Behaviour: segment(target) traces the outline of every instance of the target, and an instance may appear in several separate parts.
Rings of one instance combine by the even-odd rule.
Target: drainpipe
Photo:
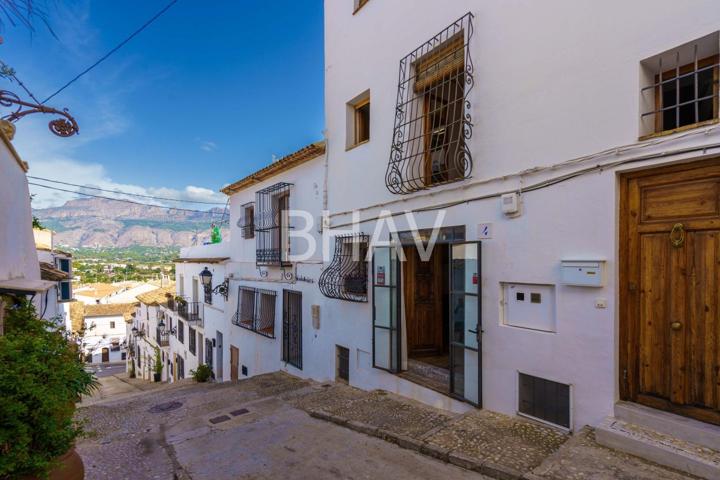
[[[328,130],[324,128],[323,132],[322,132],[325,144],[324,167],[323,190],[323,206],[322,208],[323,212],[327,211],[328,207],[328,181],[329,159],[329,147]],[[320,226],[321,234],[324,230],[324,214],[321,218],[321,222]],[[329,216],[328,218],[328,225],[329,223]]]

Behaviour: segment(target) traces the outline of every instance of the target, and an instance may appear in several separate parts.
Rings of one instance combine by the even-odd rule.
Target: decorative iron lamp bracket
[[[228,300],[229,290],[229,279],[225,278],[223,282],[219,284],[212,289],[212,293],[222,295],[226,302]]]
[[[0,90],[0,106],[11,108],[16,110],[2,117],[6,121],[13,123],[28,115],[35,113],[58,115],[65,118],[58,118],[50,121],[48,125],[51,132],[56,135],[62,137],[69,137],[79,132],[79,127],[73,116],[69,113],[67,109],[60,110],[40,104],[23,101],[14,93],[5,90]]]

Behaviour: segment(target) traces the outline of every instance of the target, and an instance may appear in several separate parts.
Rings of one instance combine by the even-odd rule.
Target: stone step
[[[710,424],[630,402],[618,402],[615,406],[614,413],[616,418],[632,424],[639,425],[679,439],[720,451],[720,426]]]
[[[720,478],[720,451],[680,439],[674,436],[618,419],[614,417],[607,417],[596,429],[596,440],[601,445],[628,453],[677,470],[702,478],[714,480]]]

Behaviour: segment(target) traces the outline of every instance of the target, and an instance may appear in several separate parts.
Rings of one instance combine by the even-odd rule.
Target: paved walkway
[[[480,475],[383,441],[313,417],[294,405],[297,398],[317,391],[320,386],[282,374],[273,374],[243,381],[237,384],[195,384],[173,385],[114,400],[108,397],[78,410],[79,419],[84,420],[92,435],[78,443],[77,449],[84,460],[87,478],[94,479],[275,479],[438,479],[487,479]]]
[[[535,480],[575,479],[678,480],[687,476],[597,445],[590,428],[569,437],[539,424],[484,411],[472,411],[462,415],[449,413],[381,391],[366,392],[342,384],[319,384],[280,373],[260,376],[233,384],[203,384],[187,383],[155,386],[149,391],[123,392],[115,399],[106,392],[104,398],[77,411],[93,434],[77,444],[84,461],[88,478],[168,479],[311,478],[485,479],[489,478]]]

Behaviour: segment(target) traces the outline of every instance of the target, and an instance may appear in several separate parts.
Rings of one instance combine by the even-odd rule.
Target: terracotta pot
[[[50,480],[84,480],[84,465],[82,459],[73,447],[63,455],[57,458],[58,464],[55,468],[50,471],[48,478]],[[40,477],[30,476],[28,477],[24,477],[24,480],[40,480]]]

